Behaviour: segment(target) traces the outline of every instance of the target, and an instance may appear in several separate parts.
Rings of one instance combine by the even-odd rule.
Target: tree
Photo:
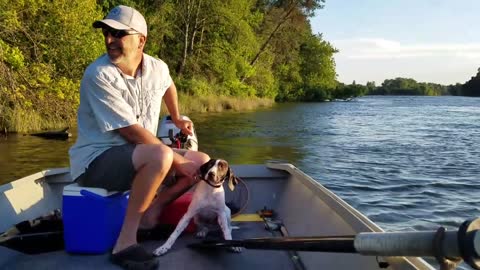
[[[446,88],[448,88],[448,93],[455,96],[460,96],[462,93],[462,89],[463,85],[459,83],[454,84],[456,85],[450,85]]]
[[[329,43],[323,40],[321,35],[310,35],[305,40],[300,49],[300,55],[302,56],[302,60],[300,72],[302,74],[303,82],[303,89],[310,93],[313,91],[318,92],[322,92],[322,94],[313,95],[316,97],[315,101],[322,101],[328,98],[328,92],[336,88],[336,80],[335,63],[332,55],[338,51]]]
[[[476,76],[473,77],[468,81],[461,87],[461,95],[466,96],[480,96],[480,68],[478,68]]]
[[[303,20],[304,18],[313,16],[316,9],[323,8],[323,4],[326,0],[280,0],[276,1],[265,1],[264,4],[263,9],[267,11],[267,20],[264,21],[263,31],[266,37],[259,49],[251,61],[249,65],[254,66],[262,53],[264,53],[267,47],[277,33],[286,22],[290,20],[294,21],[297,20]]]
[[[22,121],[22,115],[29,113],[35,116],[48,119],[52,122],[61,121],[75,121],[75,110],[79,100],[78,91],[79,81],[87,64],[100,55],[103,51],[104,46],[100,35],[91,28],[91,18],[97,18],[102,17],[94,0],[72,2],[64,0],[52,1],[43,0],[39,1],[28,0],[24,1],[12,1],[1,0],[0,5],[0,48],[0,77],[0,100],[5,101],[0,106],[3,112],[3,123],[10,122],[6,117],[17,117],[18,121]]]
[[[368,91],[368,92],[372,91],[376,88],[375,83],[374,81],[369,81],[366,83],[366,87]]]
[[[435,96],[448,94],[447,87],[439,84],[431,83],[420,83],[410,78],[397,78],[393,79],[385,79],[381,86],[373,88],[374,84],[372,85],[367,83],[368,93],[370,95],[420,95]]]

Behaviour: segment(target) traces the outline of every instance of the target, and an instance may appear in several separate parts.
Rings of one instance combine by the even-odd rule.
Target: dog
[[[228,162],[222,159],[211,159],[199,168],[199,177],[204,181],[199,181],[195,189],[192,200],[187,211],[180,220],[175,229],[164,244],[158,248],[154,250],[153,255],[160,256],[168,252],[176,240],[187,226],[192,218],[197,226],[197,237],[203,238],[213,229],[218,229],[219,224],[225,240],[232,240],[231,213],[230,209],[225,205],[225,194],[223,186],[224,181],[228,181],[229,188],[233,191],[238,182],[238,178],[233,173],[228,164]],[[237,253],[242,251],[242,247],[234,247],[230,250]]]

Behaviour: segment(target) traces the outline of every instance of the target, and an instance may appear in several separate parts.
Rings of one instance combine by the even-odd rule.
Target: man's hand
[[[199,175],[199,165],[192,161],[187,159],[180,155],[174,152],[174,155],[173,166],[175,170],[176,174],[176,176],[184,176],[188,177],[190,185],[194,185],[195,184],[200,180]]]
[[[189,120],[179,119],[173,121],[176,127],[178,127],[182,132],[183,133],[189,135],[193,135],[193,122]]]

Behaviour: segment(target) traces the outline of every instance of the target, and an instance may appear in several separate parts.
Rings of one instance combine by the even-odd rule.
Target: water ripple
[[[301,166],[324,184],[387,230],[425,229],[440,225],[455,227],[468,218],[479,216],[478,199],[476,195],[480,190],[480,152],[478,148],[480,144],[480,99],[459,97],[365,97],[347,107],[338,108],[334,103],[327,109],[321,106],[317,106],[317,125],[310,127],[312,134],[318,134],[319,130],[334,137],[324,138],[313,142],[303,148],[307,155]],[[310,165],[310,160],[316,157],[320,158],[316,165]],[[310,111],[316,110],[310,107]]]

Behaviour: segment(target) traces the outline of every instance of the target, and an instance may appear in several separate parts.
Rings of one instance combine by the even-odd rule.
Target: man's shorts
[[[77,183],[82,186],[102,188],[111,191],[123,191],[130,190],[136,171],[133,164],[133,153],[136,145],[132,144],[127,144],[119,146],[115,146],[105,151],[101,155],[94,159],[83,174],[76,179]],[[163,185],[173,185],[175,181],[174,173],[172,170],[163,182]],[[179,149],[174,149],[174,151],[183,156],[184,156],[187,150]]]
[[[130,190],[136,171],[135,171],[132,159],[134,149],[137,146],[133,144],[126,144],[119,146],[115,146],[105,151],[91,162],[85,172],[81,176],[76,179],[77,183],[82,186],[103,188],[112,191],[123,191]]]

